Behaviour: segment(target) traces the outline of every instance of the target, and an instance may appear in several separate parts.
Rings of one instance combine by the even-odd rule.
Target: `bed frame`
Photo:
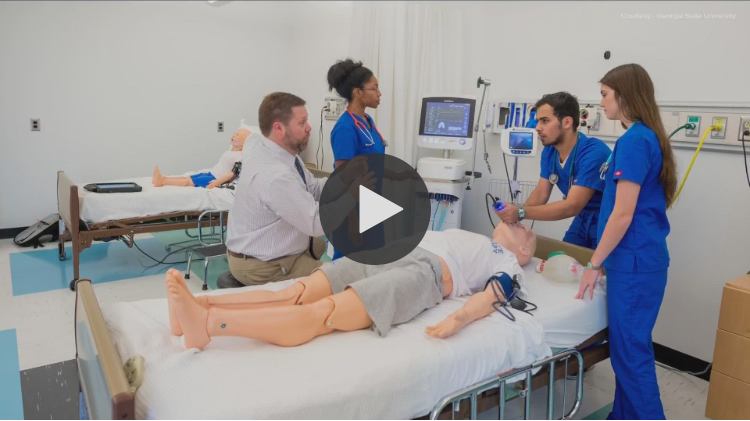
[[[77,280],[75,321],[77,356],[81,391],[90,419],[134,419],[136,394],[129,389],[123,368],[123,362],[110,337],[98,302],[89,279]],[[442,399],[431,413],[421,419],[450,419],[471,417],[476,420],[477,414],[498,406],[504,409],[505,399],[500,400],[498,396],[504,396],[506,381],[519,375],[527,375],[520,397],[527,398],[526,407],[529,408],[531,391],[550,385],[550,372],[556,380],[567,378],[569,373],[579,372],[577,398],[572,409],[566,416],[575,416],[582,399],[582,370],[609,358],[609,346],[605,341],[607,333],[605,329],[574,349],[563,351],[546,360],[492,378]],[[553,251],[561,250],[580,261],[589,261],[593,250],[571,245],[560,241],[539,236],[536,257],[545,258]],[[461,400],[471,399],[471,405],[460,405]],[[551,399],[548,403],[554,409],[554,403]],[[533,376],[531,371],[538,371]]]
[[[74,291],[76,282],[80,277],[80,253],[91,246],[94,239],[117,237],[123,238],[127,246],[133,248],[135,234],[161,232],[166,231],[198,228],[198,219],[203,211],[177,212],[129,219],[113,220],[105,222],[88,224],[80,219],[80,204],[79,187],[62,171],[58,171],[57,185],[58,211],[62,222],[58,245],[59,257],[61,261],[66,259],[66,255],[64,242],[68,239],[72,241],[74,279],[69,284],[70,289]],[[219,217],[203,222],[204,227],[220,226]]]

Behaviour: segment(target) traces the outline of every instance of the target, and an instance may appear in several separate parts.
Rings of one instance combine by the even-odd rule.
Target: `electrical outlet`
[[[700,135],[700,125],[701,117],[699,116],[688,116],[687,122],[689,123],[693,123],[696,127],[693,129],[687,129],[685,133],[686,138],[687,137],[699,137]]]
[[[738,141],[745,142],[750,142],[750,116],[742,116],[741,119],[739,132]]]
[[[726,128],[728,119],[725,117],[714,117],[712,120],[712,125],[722,125],[721,130],[717,131],[711,131],[711,139],[726,139]]]
[[[343,113],[346,107],[346,103],[343,98],[333,97],[325,97],[324,114],[324,118],[327,120],[337,120]]]
[[[217,129],[218,132],[224,132],[224,122],[218,122]]]
[[[30,119],[30,127],[31,131],[41,131],[40,119]]]

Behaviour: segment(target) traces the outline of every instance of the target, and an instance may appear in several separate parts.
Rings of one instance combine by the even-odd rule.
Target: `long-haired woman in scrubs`
[[[625,64],[609,71],[601,80],[601,104],[608,119],[620,121],[627,130],[617,141],[609,158],[599,171],[605,182],[598,228],[598,245],[583,276],[577,298],[593,297],[593,290],[602,267],[606,269],[610,351],[612,364],[616,377],[616,391],[613,409],[608,419],[665,419],[658,387],[651,334],[664,296],[670,259],[666,239],[671,228],[666,213],[675,195],[677,184],[675,158],[656,103],[652,80],[644,68],[637,64]]]
[[[370,69],[351,59],[347,59],[338,62],[330,67],[327,77],[330,90],[334,90],[348,102],[346,110],[337,121],[331,133],[331,143],[336,168],[356,156],[368,154],[384,154],[388,144],[376,126],[371,116],[365,112],[367,108],[376,109],[380,103],[381,93],[377,78]],[[361,234],[359,232],[357,215],[354,211],[348,218],[348,226],[333,233],[337,244],[348,243],[347,249],[374,249],[385,246],[383,225],[379,224]],[[377,180],[374,191],[381,195],[383,177],[395,180],[404,180],[417,175],[411,172],[394,173],[383,166],[382,160],[368,159],[369,170],[374,172]],[[335,250],[333,261],[343,256],[339,251]]]

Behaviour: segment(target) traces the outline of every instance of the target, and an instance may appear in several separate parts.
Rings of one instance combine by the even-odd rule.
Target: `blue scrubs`
[[[651,335],[662,301],[667,281],[667,273],[670,261],[666,240],[670,227],[666,214],[666,199],[659,178],[663,163],[661,151],[656,134],[642,123],[636,122],[616,143],[609,168],[607,172],[598,230],[600,239],[614,208],[618,180],[626,180],[639,184],[641,188],[631,224],[620,242],[604,262],[607,275],[607,290],[609,325],[610,358],[616,377],[616,390],[613,410],[607,419],[665,419],[656,376],[654,354]]]
[[[385,154],[385,146],[371,116],[367,115],[367,122],[358,116],[345,111],[336,123],[331,133],[331,142],[334,160],[348,160],[360,155],[369,154]],[[364,245],[359,250],[379,248],[385,245],[384,225],[381,223],[362,233]],[[376,166],[373,161],[369,163],[369,170],[375,172],[374,176],[377,180],[374,192],[378,194],[382,194],[383,165],[382,161]],[[348,235],[348,221],[345,221],[341,229],[333,233],[335,242],[341,244],[351,244]],[[333,261],[343,256],[338,250],[334,250]],[[357,119],[360,124],[358,129],[353,118]]]
[[[548,180],[552,173],[557,174],[558,178],[557,186],[566,197],[569,193],[570,179],[570,167],[575,152],[573,172],[572,176],[573,180],[572,185],[585,187],[595,190],[594,194],[581,212],[575,217],[563,239],[564,242],[594,249],[597,243],[597,228],[604,187],[604,181],[600,179],[599,171],[601,166],[607,159],[611,151],[601,140],[588,137],[579,131],[577,145],[571,153],[563,168],[559,161],[559,156],[553,146],[544,147],[541,158],[541,177]]]

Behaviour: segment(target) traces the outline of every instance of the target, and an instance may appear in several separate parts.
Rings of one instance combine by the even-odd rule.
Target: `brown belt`
[[[240,253],[236,253],[228,249],[227,250],[229,255],[236,258],[243,259],[257,259],[252,256],[248,256]]]

